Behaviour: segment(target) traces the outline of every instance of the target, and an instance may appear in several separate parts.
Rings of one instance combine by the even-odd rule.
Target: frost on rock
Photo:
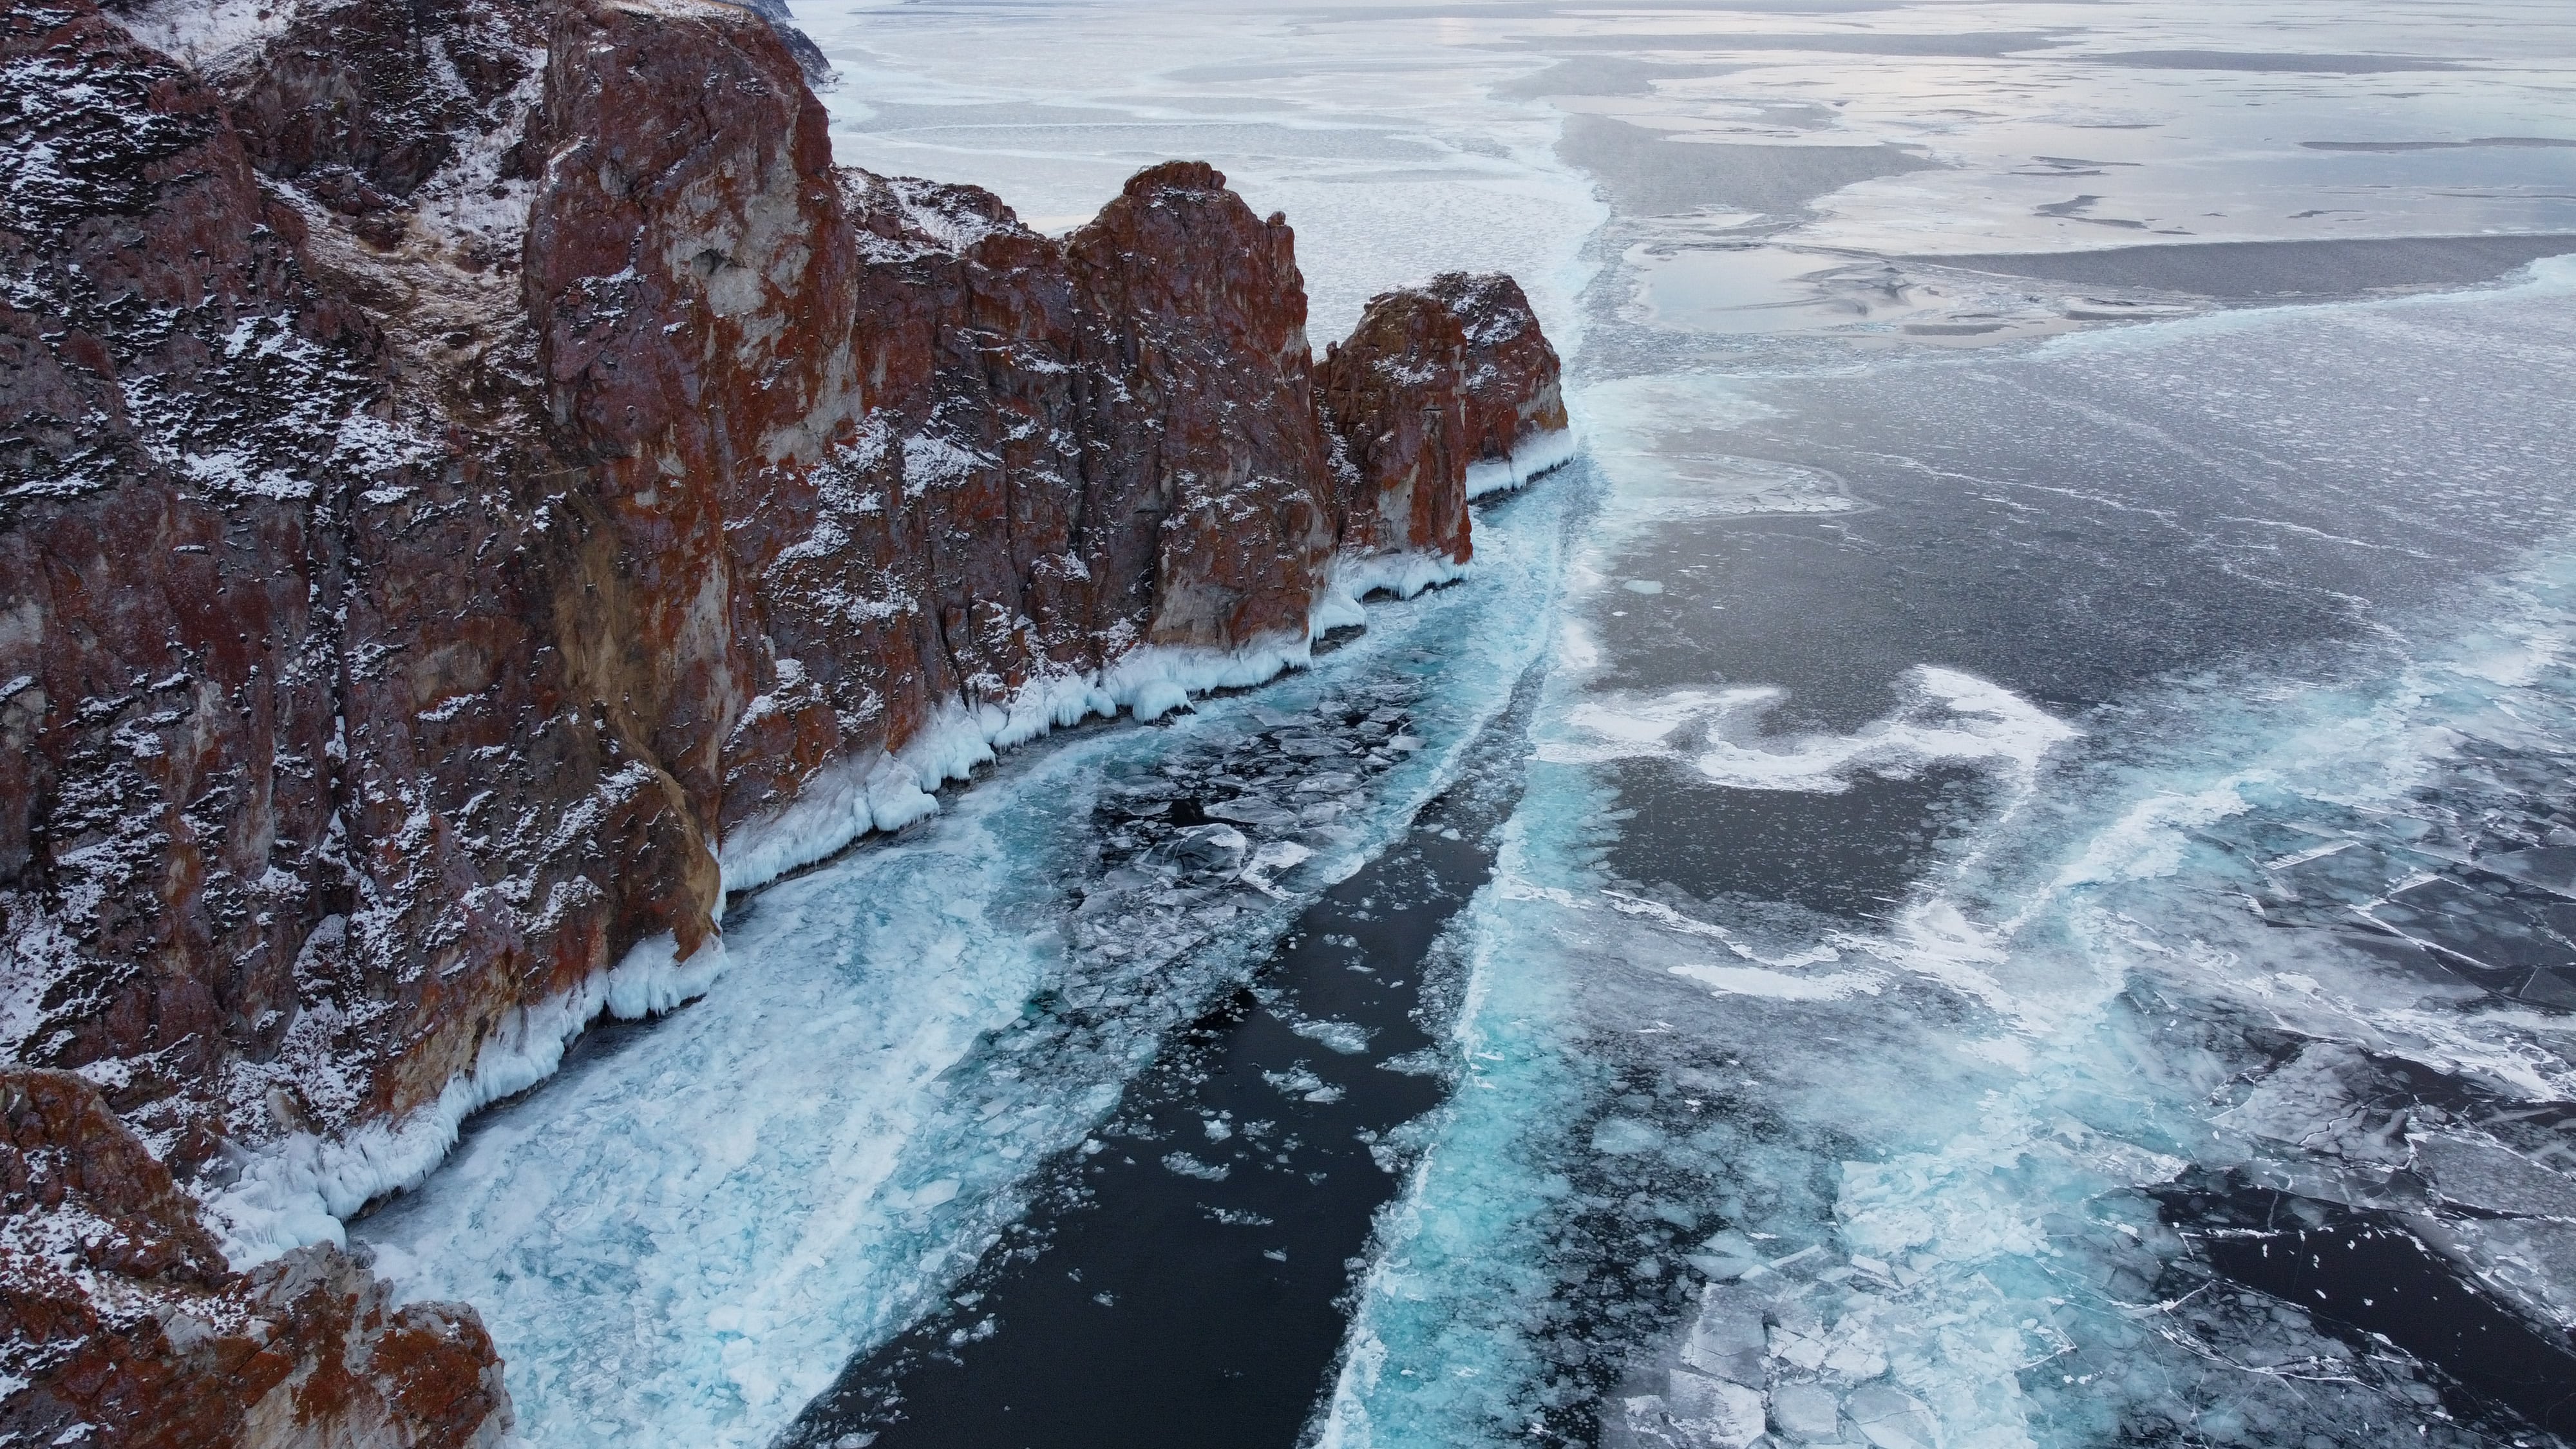
[[[336,1247],[309,1248],[251,1273],[233,1273],[195,1217],[193,1202],[79,1075],[8,1066],[0,1075],[0,1288],[9,1296],[12,1329],[0,1352],[0,1434],[17,1443],[144,1442],[156,1419],[184,1410],[191,1443],[396,1442],[432,1449],[491,1449],[513,1423],[490,1340],[471,1313],[452,1304],[394,1305],[388,1288]]]

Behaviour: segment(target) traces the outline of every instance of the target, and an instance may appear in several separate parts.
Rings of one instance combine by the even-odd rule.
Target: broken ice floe
[[[1904,774],[1934,763],[1963,762],[1996,768],[2027,782],[2050,751],[2078,736],[2075,728],[2002,688],[1956,670],[1919,665],[1906,676],[1906,701],[1892,714],[1847,736],[1815,735],[1773,740],[1761,734],[1762,719],[1785,699],[1784,692],[1770,687],[1677,691],[1646,699],[1607,697],[1575,705],[1566,715],[1566,727],[1543,742],[1539,758],[1561,763],[1593,763],[1632,758],[1668,758],[1686,764],[1711,782],[1734,788],[1836,793],[1848,788],[1855,773]]]
[[[2576,844],[2565,788],[2576,686],[2559,643],[2576,569],[2557,565],[2471,610],[2482,636],[2455,643],[2440,619],[2395,675],[2346,690],[2184,685],[2153,705],[2170,738],[2123,723],[2117,760],[2096,768],[2063,723],[1992,700],[1964,716],[1930,691],[1852,735],[1770,740],[1745,726],[1764,701],[1714,690],[1632,699],[1562,691],[1541,740],[1560,764],[1660,756],[1731,788],[1837,787],[1868,771],[1964,759],[2012,785],[2019,811],[1965,839],[1873,929],[1831,923],[1803,942],[1756,912],[1604,879],[1605,792],[1582,770],[1539,771],[1471,921],[1476,971],[1457,1051],[1468,1074],[1386,1222],[1321,1438],[1332,1446],[1428,1441],[1461,1425],[1507,1423],[1626,1445],[2064,1443],[2137,1430],[2220,1442],[2469,1443],[2503,1427],[2450,1385],[2508,1394],[2514,1356],[2443,1337],[2441,1313],[2386,1316],[2369,1280],[2294,1285],[2248,1268],[2299,1249],[2379,1255],[2397,1290],[2478,1305],[2479,1323],[2523,1334],[2543,1375],[2576,1301],[2576,1062],[2557,991],[2576,954],[2551,852]],[[1878,994],[1819,988],[1864,970]]]

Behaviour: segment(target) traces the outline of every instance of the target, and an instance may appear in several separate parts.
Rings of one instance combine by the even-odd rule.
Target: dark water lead
[[[1127,1449],[1138,1444],[1295,1445],[1328,1383],[1344,1333],[1348,1295],[1377,1210],[1395,1194],[1403,1167],[1384,1134],[1438,1105],[1447,1088],[1429,1030],[1448,1011],[1435,944],[1445,926],[1491,871],[1493,834],[1516,800],[1535,671],[1474,747],[1458,782],[1423,808],[1403,840],[1305,910],[1249,985],[1167,1041],[1154,1068],[1129,1086],[1114,1119],[1046,1172],[1037,1209],[995,1248],[941,1314],[851,1364],[781,1441],[792,1449]]]
[[[2220,1275],[2306,1311],[2316,1323],[2366,1353],[2376,1344],[2393,1346],[2440,1371],[2454,1412],[2496,1438],[2518,1440],[2511,1417],[2493,1413],[2499,1404],[2551,1435],[2576,1435],[2576,1343],[2565,1333],[2533,1322],[2492,1298],[2405,1227],[2399,1214],[2302,1197],[2251,1183],[2241,1173],[2198,1170],[2154,1194],[2169,1220]]]

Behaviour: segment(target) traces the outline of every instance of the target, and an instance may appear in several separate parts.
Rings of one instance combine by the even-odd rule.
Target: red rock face
[[[1148,643],[1228,648],[1266,637],[1303,636],[1319,573],[1333,542],[1323,440],[1315,425],[1302,279],[1293,259],[1293,235],[1281,216],[1259,221],[1206,164],[1174,162],[1141,173],[1070,241],[1067,251],[1081,300],[1092,319],[1089,362],[1115,377],[1125,362],[1124,388],[1102,400],[1106,490],[1112,510],[1125,497],[1158,514],[1153,606],[1143,634]]]
[[[10,627],[0,631],[0,868],[9,886],[0,949],[12,982],[42,982],[47,1019],[17,1051],[66,1065],[111,1058],[143,1065],[124,1106],[220,1071],[227,1051],[273,1048],[301,931],[275,929],[280,905],[309,927],[296,899],[316,883],[331,802],[321,759],[332,721],[327,646],[313,635],[309,594],[320,582],[309,526],[323,488],[312,468],[363,391],[364,327],[298,275],[292,218],[262,198],[216,96],[91,13],[17,9],[5,16],[5,64],[28,82],[6,145],[21,162],[0,253],[18,286],[0,320],[8,370],[0,404],[9,477],[0,576]],[[219,428],[225,447],[173,447],[177,435]],[[322,404],[307,416],[287,400],[301,395]]]
[[[260,172],[295,183],[303,194],[348,217],[376,217],[411,203],[426,182],[454,164],[461,141],[506,108],[531,69],[525,49],[542,37],[533,5],[517,0],[471,7],[415,6],[384,0],[322,0],[297,7],[293,20],[231,97],[230,116]],[[369,224],[364,233],[381,242],[399,229]]]
[[[1468,339],[1458,321],[1438,297],[1407,290],[1373,297],[1351,339],[1334,349],[1323,374],[1323,409],[1341,436],[1355,474],[1345,495],[1343,533],[1346,546],[1365,554],[1427,550],[1461,564],[1473,556],[1464,475],[1475,441],[1468,434],[1464,375]]]
[[[0,46],[0,736],[0,975],[24,1163],[93,1156],[112,1184],[23,1169],[11,1243],[78,1221],[120,1222],[88,1267],[11,1257],[0,1322],[46,1354],[0,1409],[0,1431],[90,1416],[136,1443],[275,1443],[327,1422],[368,1443],[471,1444],[506,1420],[489,1346],[466,1308],[389,1309],[363,1265],[320,1248],[235,1276],[192,1215],[217,1148],[407,1119],[523,1026],[522,1012],[580,991],[650,938],[703,950],[720,903],[717,853],[836,772],[865,769],[939,725],[1021,737],[1034,685],[1081,683],[1140,647],[1301,649],[1337,552],[1470,554],[1463,470],[1563,421],[1555,358],[1508,278],[1449,278],[1377,301],[1353,341],[1316,369],[1289,227],[1257,216],[1203,163],[1153,167],[1068,239],[1036,235],[988,192],[832,168],[824,117],[779,35],[744,9],[694,0],[484,0],[439,10],[386,0],[320,0],[209,84],[80,0],[7,12]],[[217,1405],[205,1433],[152,1410],[178,1394]]]
[[[1447,273],[1433,279],[1423,291],[1440,302],[1457,320],[1468,344],[1464,378],[1468,462],[1504,459],[1536,436],[1567,430],[1569,423],[1562,397],[1560,360],[1544,335],[1522,288],[1508,275]]]
[[[306,1248],[248,1275],[231,1273],[187,1196],[84,1078],[68,1073],[0,1067],[0,1311],[13,1331],[0,1349],[0,1369],[22,1385],[0,1400],[0,1431],[27,1443],[78,1442],[149,1449],[211,1449],[250,1444],[353,1444],[453,1449],[498,1445],[512,1422],[491,1342],[471,1313],[448,1304],[390,1308],[385,1288],[336,1247]]]
[[[1428,552],[1462,565],[1473,555],[1465,473],[1472,464],[1506,458],[1534,437],[1566,429],[1558,362],[1519,286],[1507,276],[1450,273],[1421,288],[1373,297],[1351,339],[1336,346],[1321,373],[1320,388],[1326,420],[1342,440],[1353,472],[1342,485],[1342,546],[1357,554]]]

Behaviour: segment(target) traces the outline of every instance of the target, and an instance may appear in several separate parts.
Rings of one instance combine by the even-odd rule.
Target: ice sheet
[[[2509,864],[2553,828],[2559,763],[2576,743],[2576,558],[2561,546],[2435,613],[2383,616],[2381,640],[2332,685],[2235,676],[2172,682],[2084,732],[1968,675],[1917,669],[1910,703],[1852,734],[1764,740],[1751,725],[1783,696],[1756,684],[1635,694],[1599,691],[1594,670],[1562,670],[1542,715],[1540,760],[1496,883],[1471,909],[1476,978],[1452,1050],[1467,1079],[1382,1234],[1321,1438],[1330,1446],[1513,1443],[1531,1423],[1570,1433],[1568,1403],[1598,1403],[1606,1443],[1746,1443],[1757,1421],[1812,1442],[2053,1445],[2156,1431],[2270,1442],[2417,1443],[2454,1431],[2418,1409],[2438,1377],[2402,1353],[2362,1362],[2337,1329],[2208,1273],[2157,1199],[2203,1171],[2250,1171],[2313,1202],[2414,1212],[2411,1181],[2471,1210],[2440,1229],[2464,1270],[2536,1318],[2566,1314],[2557,1221],[2576,1186],[2555,1131],[2516,1126],[2576,1096],[2576,1031],[2516,995],[2540,988],[2529,964],[2453,973],[2359,930],[2355,914],[2492,853]],[[1603,763],[1656,757],[1737,790],[1811,787],[1935,752],[2022,785],[1876,929],[1827,928],[1795,958],[1759,941],[1763,918],[1698,917],[1602,880]],[[2152,355],[2152,335],[2079,343]],[[2321,1043],[2285,1064],[2274,1033]],[[2228,335],[2259,349],[2264,325],[2237,318]]]

